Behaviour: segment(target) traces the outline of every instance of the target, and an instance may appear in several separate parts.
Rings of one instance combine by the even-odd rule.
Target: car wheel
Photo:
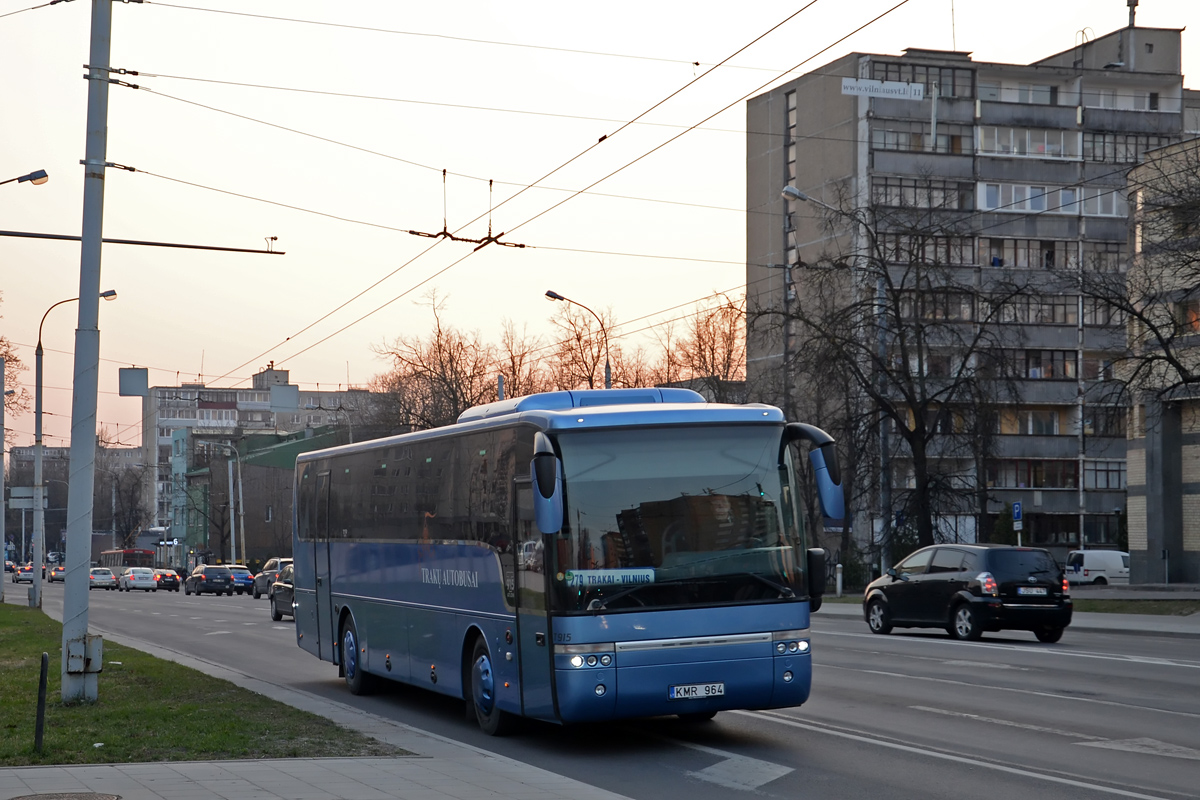
[[[970,604],[964,603],[956,607],[953,614],[950,632],[953,637],[960,640],[977,640],[981,637],[982,631],[975,612]]]
[[[1102,576],[1098,576],[1094,582],[1094,585],[1100,586],[1107,585],[1107,580]]]
[[[1054,643],[1060,640],[1064,632],[1064,628],[1056,627],[1038,629],[1034,632],[1039,642],[1048,643]]]
[[[883,603],[879,599],[874,599],[869,603],[867,614],[867,622],[870,629],[873,633],[882,635],[889,634],[892,630],[889,613]]]
[[[226,593],[227,596],[233,596],[234,593],[232,589],[230,591],[229,589]],[[240,591],[238,594],[240,595]]]
[[[374,689],[374,678],[363,670],[360,659],[361,653],[355,625],[352,618],[348,617],[342,630],[341,641],[341,663],[345,682],[353,695],[366,695],[372,693]],[[271,601],[274,608],[273,597]]]
[[[185,594],[186,596],[190,596],[191,592],[191,589],[185,585],[185,590],[184,588]]]
[[[273,599],[271,602],[271,620],[277,622],[282,620],[282,615],[276,605]]]
[[[258,590],[256,586],[253,592],[253,599],[257,600],[261,598],[261,594],[259,590]]]

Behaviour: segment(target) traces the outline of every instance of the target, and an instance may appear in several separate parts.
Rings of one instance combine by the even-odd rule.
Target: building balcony
[[[1016,435],[1010,434],[995,436],[994,443],[993,457],[1010,459],[1014,458],[1033,459],[1064,459],[1077,458],[1079,454],[1079,444],[1078,437],[1074,435]]]
[[[984,125],[1009,126],[1058,129],[1066,128],[1077,129],[1077,108],[1073,106],[1056,106],[1037,104],[1010,103],[993,101],[980,101],[980,115],[977,124]]]
[[[1073,379],[1058,380],[1046,379],[1027,379],[1019,382],[1018,390],[1023,403],[1030,405],[1071,405],[1077,401],[1078,383]]]
[[[911,119],[929,121],[932,116],[932,98],[928,96],[925,100],[918,101],[889,98],[871,98],[871,114],[875,118]],[[973,125],[974,121],[974,99],[938,98],[938,122],[943,123]]]
[[[939,179],[957,178],[974,181],[974,157],[969,154],[934,153],[923,151],[899,151],[877,150],[873,152],[873,170],[878,173],[917,176],[926,176]]]
[[[1092,130],[1146,133],[1165,135],[1179,135],[1182,130],[1182,114],[1175,112],[1168,112],[1087,107],[1083,111],[1084,130]]]
[[[982,155],[977,158],[979,181],[992,181],[1033,185],[1068,186],[1077,183],[1080,178],[1080,169],[1079,162],[1059,159],[1016,158]]]

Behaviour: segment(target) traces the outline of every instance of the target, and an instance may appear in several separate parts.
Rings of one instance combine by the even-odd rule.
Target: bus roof
[[[299,454],[296,462],[309,461],[335,452],[342,453],[387,446],[398,441],[415,441],[488,429],[504,425],[527,424],[547,432],[662,425],[764,424],[782,426],[785,421],[781,409],[765,404],[736,405],[708,403],[698,393],[685,389],[623,389],[614,390],[567,391],[537,394],[488,404],[469,409],[461,414],[457,424]]]
[[[675,403],[705,403],[703,396],[693,390],[677,388],[648,388],[642,389],[591,390],[549,392],[508,399],[470,408],[461,414],[457,421],[461,423],[535,410],[563,410],[587,407],[619,405]]]

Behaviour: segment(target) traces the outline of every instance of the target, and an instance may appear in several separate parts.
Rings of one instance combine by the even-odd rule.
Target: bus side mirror
[[[826,589],[826,551],[822,548],[810,548],[807,552],[807,561],[810,603],[810,612],[818,611],[821,606],[823,595]]]
[[[563,511],[561,469],[549,438],[539,431],[535,438],[534,456],[531,462],[531,478],[533,485],[533,498],[536,524],[542,534],[554,534],[561,530],[563,523]]]
[[[780,446],[779,461],[783,465],[783,456],[787,446],[793,442],[801,440],[809,442],[812,446],[809,455],[813,467],[816,486],[824,517],[828,521],[845,519],[844,494],[834,438],[818,427],[802,423],[790,423],[785,426]]]

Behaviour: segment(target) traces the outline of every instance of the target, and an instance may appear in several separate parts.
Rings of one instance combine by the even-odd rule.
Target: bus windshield
[[[795,505],[794,479],[790,459],[782,471],[778,463],[781,429],[773,426],[709,426],[572,432],[560,434],[566,504],[564,525],[548,555],[555,611],[570,613],[689,607],[806,599],[804,535]]]

